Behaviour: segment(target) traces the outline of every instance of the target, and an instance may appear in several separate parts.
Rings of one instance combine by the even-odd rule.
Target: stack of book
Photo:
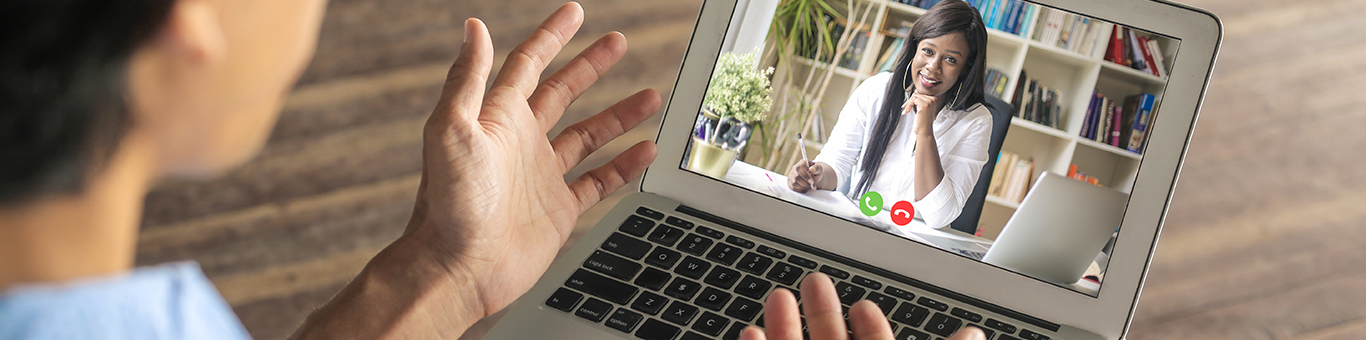
[[[1099,183],[1099,179],[1093,176],[1091,176],[1077,170],[1077,165],[1073,164],[1069,166],[1067,177],[1087,183],[1100,187],[1104,187]]]
[[[1026,71],[1022,69],[1011,104],[1016,107],[1015,116],[1043,125],[1051,127],[1056,129],[1060,127],[1062,108],[1061,104],[1063,100],[1058,90],[1044,86],[1039,83],[1037,79],[1029,78]]]
[[[988,68],[988,69],[985,75],[984,90],[986,94],[999,98],[1004,98],[1004,92],[1009,79],[1003,72],[994,68]]]
[[[1029,26],[1034,22],[1026,20],[1043,7],[1016,0],[966,0],[969,4],[978,9],[987,27],[1019,36],[1023,32],[1028,32]]]
[[[1019,155],[1004,150],[999,153],[988,190],[988,194],[1010,202],[1018,203],[1022,201],[1030,186],[1034,171],[1035,161],[1031,158],[1027,159]]]
[[[1105,60],[1156,76],[1165,78],[1167,74],[1165,58],[1157,41],[1149,35],[1136,33],[1134,30],[1121,26],[1109,35],[1109,42],[1104,56]]]
[[[1105,51],[1096,46],[1104,46],[1116,26],[1111,23],[1055,9],[1041,7],[1038,11],[1039,13],[1031,39],[1049,46],[1053,46],[1087,56],[1100,57],[1099,53]]]
[[[1126,97],[1123,103],[1113,101],[1098,92],[1093,93],[1080,134],[1084,138],[1140,154],[1146,141],[1145,136],[1153,116],[1152,111],[1156,97],[1145,93]]]

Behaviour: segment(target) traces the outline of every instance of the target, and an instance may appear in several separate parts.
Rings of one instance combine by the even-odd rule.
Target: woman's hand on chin
[[[932,123],[942,107],[942,105],[937,97],[921,93],[917,90],[913,90],[912,94],[905,102],[902,107],[903,111],[902,116],[912,112],[929,114],[916,114],[913,128],[913,132],[918,135],[928,135],[932,136]]]

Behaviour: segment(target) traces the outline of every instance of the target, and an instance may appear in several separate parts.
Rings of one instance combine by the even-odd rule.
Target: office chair
[[[1010,105],[1002,100],[990,95],[985,96],[987,106],[993,119],[993,126],[988,151],[988,161],[983,167],[979,178],[965,204],[961,213],[950,225],[954,229],[971,235],[976,233],[978,224],[999,152],[1007,133],[1015,109]]]

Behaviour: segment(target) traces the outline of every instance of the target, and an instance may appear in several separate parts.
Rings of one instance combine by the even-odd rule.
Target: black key
[[[705,251],[715,242],[708,238],[695,234],[688,234],[677,247],[677,249],[683,252],[697,256],[702,256]]]
[[[722,339],[725,340],[738,340],[741,332],[748,325],[738,322],[731,325],[731,326],[723,336]]]
[[[631,305],[632,309],[651,315],[657,315],[669,300],[662,296],[649,292],[644,292]]]
[[[737,294],[757,300],[762,298],[768,291],[772,284],[765,280],[752,276],[745,276],[734,289]]]
[[[566,281],[565,285],[569,287],[594,296],[619,304],[626,304],[639,289],[633,286],[583,269],[579,269]]]
[[[643,258],[652,246],[647,242],[633,238],[621,233],[613,233],[602,245],[603,249],[622,255],[635,260]]]
[[[693,223],[685,220],[680,219],[676,217],[670,216],[664,221],[670,225],[676,226],[683,229],[691,229],[695,226]]]
[[[882,288],[882,284],[881,283],[871,279],[857,275],[850,281],[862,286],[867,287],[872,290],[878,290]]]
[[[793,256],[788,257],[788,261],[799,266],[804,267],[808,269],[816,269],[817,263],[811,260],[800,257],[796,255],[791,255]]]
[[[861,299],[866,291],[865,289],[848,283],[843,281],[836,283],[835,287],[841,303],[845,305],[851,305]]]
[[[757,275],[762,275],[774,261],[770,258],[766,257],[750,252],[743,256],[736,266],[739,269],[746,272]]]
[[[763,305],[757,302],[743,298],[736,297],[731,305],[726,309],[725,314],[745,322],[750,322],[762,311]]]
[[[827,265],[822,265],[819,271],[826,274],[835,279],[848,279],[850,275],[847,271],[837,268],[832,267]]]
[[[746,249],[751,249],[755,247],[755,243],[749,240],[737,237],[732,235],[726,238],[726,242],[737,246]]]
[[[655,220],[659,220],[664,218],[664,214],[654,210],[644,207],[638,207],[635,213]]]
[[[715,239],[721,239],[724,235],[723,233],[714,229],[703,226],[697,226],[696,232],[705,236]]]
[[[674,273],[693,279],[700,279],[711,267],[710,263],[695,257],[688,256],[674,269]]]
[[[647,319],[635,333],[636,336],[646,340],[672,340],[681,332],[680,328],[652,319]]]
[[[644,266],[630,260],[601,251],[595,251],[583,264],[583,266],[593,270],[621,280],[629,280]]]
[[[685,301],[673,301],[661,316],[665,320],[681,325],[687,325],[698,312],[698,308],[687,304]]]
[[[1026,340],[1049,340],[1049,337],[1038,333],[1036,333],[1027,329],[1021,329],[1019,335],[1022,338]]]
[[[937,335],[947,337],[951,335],[961,327],[962,321],[958,319],[942,313],[936,313],[929,318],[929,322],[924,326],[924,330]]]
[[[961,318],[969,322],[973,322],[974,323],[982,321],[982,315],[969,311],[960,308],[954,307],[950,312],[951,315]]]
[[[908,302],[902,302],[897,309],[891,316],[892,320],[906,325],[910,327],[918,327],[922,324],[929,314],[929,309],[914,305]]]
[[[635,279],[634,283],[651,290],[659,290],[666,284],[671,277],[671,275],[664,271],[650,267],[646,267],[642,273]]]
[[[917,303],[928,308],[940,311],[948,311],[948,305],[944,303],[922,296],[917,301]]]
[[[1006,334],[1014,334],[1016,330],[1015,326],[993,319],[988,318],[985,323],[984,323],[986,327],[995,329],[1001,331]]]
[[[696,282],[689,280],[679,277],[681,278],[675,278],[671,284],[665,289],[665,294],[682,300],[690,300],[700,289],[701,285]]]
[[[979,329],[980,330],[984,333],[986,339],[992,339],[994,335],[995,332],[992,330],[976,324],[970,324],[967,326],[972,326]]]
[[[782,259],[786,257],[786,253],[780,250],[775,249],[764,245],[760,245],[757,250],[758,252],[767,256],[773,257],[778,259]]]
[[[652,265],[660,267],[667,270],[677,263],[682,256],[679,252],[663,247],[658,247],[645,258],[645,262]]]
[[[704,312],[692,326],[693,330],[709,335],[715,336],[721,333],[729,323],[728,319],[720,315],[709,312]]]
[[[626,219],[619,228],[620,231],[639,237],[644,237],[656,224],[655,222],[640,216],[632,215]]]
[[[904,327],[900,333],[896,334],[895,340],[930,340],[930,335],[926,333],[922,332],[910,327]]]
[[[743,251],[739,248],[726,244],[719,244],[709,252],[706,257],[709,260],[720,263],[726,266],[730,266],[742,255]]]
[[[586,302],[576,310],[575,315],[595,322],[599,322],[603,320],[613,308],[612,304],[593,298],[589,298]]]
[[[725,289],[730,289],[739,279],[741,274],[737,271],[728,268],[717,266],[707,276],[703,282]]]
[[[548,306],[566,312],[572,311],[574,306],[583,298],[583,295],[565,288],[560,288],[549,297],[545,303]]]
[[[781,284],[790,286],[795,284],[802,275],[805,272],[797,267],[784,262],[779,262],[774,267],[765,277]]]
[[[642,315],[622,308],[619,308],[610,315],[605,324],[609,327],[629,334],[642,319]]]
[[[874,292],[872,292],[867,295],[866,299],[871,301],[877,305],[882,311],[884,315],[889,315],[895,308],[898,302],[892,297]]]
[[[674,245],[678,240],[682,238],[685,233],[683,230],[668,226],[661,226],[650,233],[647,239],[654,242],[670,247]]]
[[[894,297],[907,300],[909,301],[913,301],[915,297],[914,293],[895,287],[889,286],[883,291],[886,293]]]
[[[720,311],[731,298],[731,294],[712,287],[708,287],[702,291],[694,301],[695,305],[715,311]]]
[[[712,338],[707,337],[697,333],[689,331],[684,334],[679,340],[712,340]]]

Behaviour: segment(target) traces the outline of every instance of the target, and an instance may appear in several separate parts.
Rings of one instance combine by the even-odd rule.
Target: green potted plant
[[[692,143],[688,168],[716,178],[724,178],[740,149],[747,145],[755,125],[763,122],[772,104],[770,79],[774,68],[758,69],[758,54],[752,53],[724,53],[719,59],[706,92]]]

